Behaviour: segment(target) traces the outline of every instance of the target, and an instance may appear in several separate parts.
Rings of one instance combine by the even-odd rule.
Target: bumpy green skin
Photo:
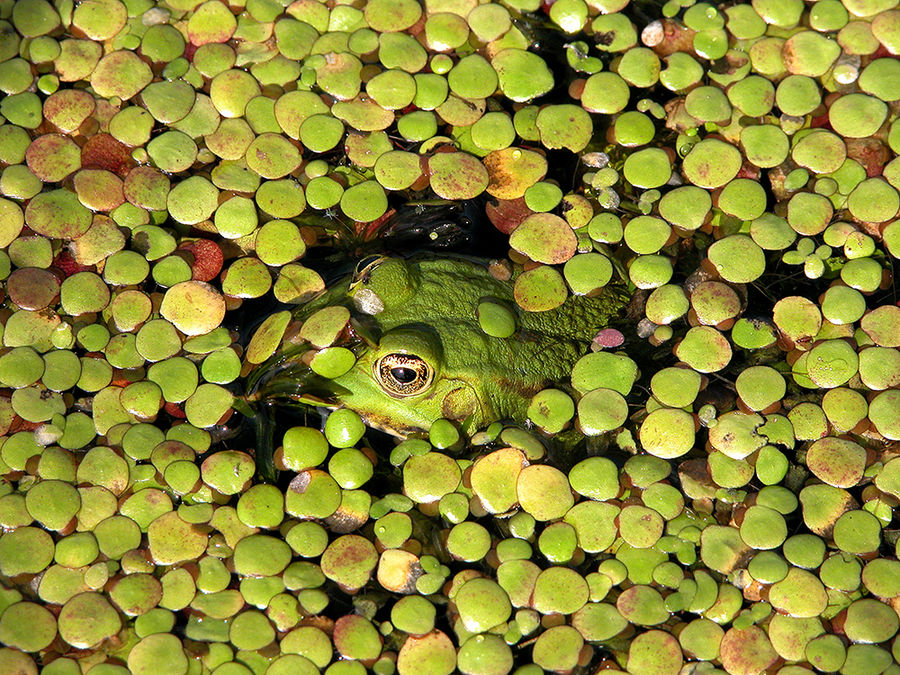
[[[331,393],[339,405],[357,411],[369,425],[402,436],[414,431],[428,430],[434,421],[443,417],[459,421],[468,432],[500,419],[525,420],[529,399],[545,386],[567,380],[573,363],[588,351],[591,340],[621,311],[629,299],[623,289],[608,289],[599,297],[570,297],[562,307],[544,312],[525,312],[515,306],[512,283],[494,279],[483,261],[459,257],[419,257],[406,260],[388,258],[356,279],[344,279],[323,296],[299,311],[298,318],[326,305],[345,304],[361,322],[361,328],[375,338],[377,345],[357,347],[357,364],[346,374],[331,381]],[[374,377],[373,365],[385,352],[411,353],[425,359],[437,369],[432,386],[422,394],[397,399],[383,390]],[[498,300],[516,314],[518,330],[511,338],[498,338],[487,335],[479,325],[476,309],[482,299]],[[374,294],[384,305],[384,310],[369,316],[359,310],[362,300],[372,299]],[[289,368],[285,376],[298,377],[296,370]]]

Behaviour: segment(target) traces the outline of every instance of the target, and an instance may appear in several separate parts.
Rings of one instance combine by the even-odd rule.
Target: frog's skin
[[[597,297],[572,296],[559,308],[542,312],[524,312],[513,302],[513,281],[500,281],[489,273],[487,261],[456,256],[421,256],[408,259],[381,258],[343,280],[294,313],[299,322],[316,310],[329,305],[345,305],[351,312],[351,336],[358,361],[350,371],[330,381],[311,374],[302,357],[308,346],[287,347],[261,367],[251,379],[251,399],[264,400],[278,397],[330,407],[346,407],[359,413],[366,424],[399,436],[428,430],[435,419],[446,418],[457,421],[469,433],[497,420],[525,421],[529,398],[548,385],[567,381],[574,362],[588,351],[592,340],[623,308],[629,299],[624,289],[608,287]],[[510,338],[491,337],[481,329],[476,312],[480,300],[492,299],[516,314],[517,330]],[[415,393],[402,395],[384,381],[394,378],[391,363],[423,372],[431,382]],[[380,381],[375,364],[387,355]]]

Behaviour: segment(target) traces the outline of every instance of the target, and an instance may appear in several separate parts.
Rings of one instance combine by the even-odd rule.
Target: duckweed
[[[692,0],[444,3],[380,0],[354,3],[21,1],[0,3],[0,636],[0,672],[266,673],[491,674],[620,670],[635,673],[900,673],[896,512],[900,488],[900,332],[894,273],[900,231],[897,8],[892,0],[742,0],[727,6]],[[394,214],[410,203],[424,234],[407,248],[441,247],[448,233],[428,225],[433,204],[469,201],[504,243],[491,252],[491,275],[513,287],[512,299],[477,298],[477,339],[514,347],[530,337],[521,320],[615,288],[632,296],[628,311],[598,332],[567,377],[529,392],[523,417],[472,430],[458,413],[401,442],[376,433],[351,409],[331,410],[330,382],[354,370],[362,346],[379,342],[364,319],[410,298],[352,288],[355,312],[327,301],[342,259],[396,246]],[[288,369],[296,358],[319,379],[299,400],[258,401],[246,387],[272,358]],[[315,314],[292,311],[321,295]],[[273,436],[269,469],[262,442]]]

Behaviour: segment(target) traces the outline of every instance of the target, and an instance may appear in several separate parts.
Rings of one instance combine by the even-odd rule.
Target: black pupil
[[[414,369],[403,367],[395,367],[390,369],[390,372],[393,378],[400,384],[408,384],[414,381],[417,375]]]

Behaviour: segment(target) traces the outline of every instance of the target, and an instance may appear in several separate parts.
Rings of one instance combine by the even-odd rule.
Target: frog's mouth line
[[[405,426],[401,429],[396,426],[391,426],[383,424],[369,415],[364,414],[360,414],[366,426],[376,430],[398,438],[407,438],[409,435],[419,433],[427,433],[427,430],[416,427],[407,427]]]

